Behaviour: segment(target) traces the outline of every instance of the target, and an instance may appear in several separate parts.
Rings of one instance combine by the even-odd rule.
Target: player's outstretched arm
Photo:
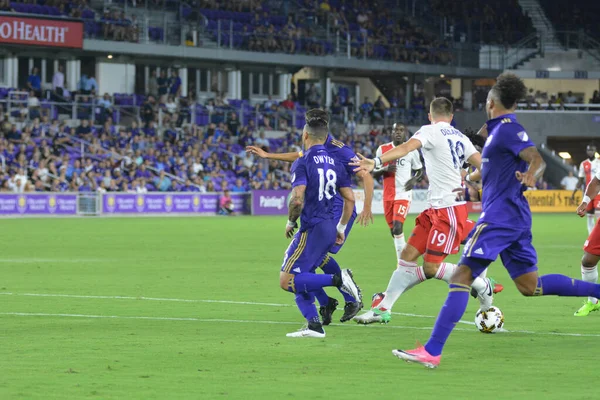
[[[535,146],[531,146],[526,148],[519,153],[520,158],[528,163],[529,167],[527,171],[523,173],[516,171],[516,178],[524,185],[528,187],[534,187],[538,179],[543,176],[546,166],[546,164]]]
[[[600,181],[596,175],[590,182],[585,190],[583,199],[581,203],[577,209],[577,214],[581,217],[585,217],[587,207],[590,202],[597,196],[600,191]]]
[[[364,202],[363,209],[360,214],[357,218],[359,224],[365,227],[372,223],[373,223],[372,207],[372,203],[374,191],[374,181],[372,176],[368,173],[364,171],[360,171],[357,175],[362,181],[363,188],[364,192]]]
[[[353,170],[357,172],[363,170],[367,172],[372,172],[375,168],[379,168],[384,164],[403,157],[412,151],[422,147],[421,141],[411,138],[411,139],[389,151],[374,159],[369,159],[360,154],[356,154],[360,157],[360,160],[350,163],[349,165],[357,167]]]
[[[289,204],[288,221],[286,227],[285,236],[289,238],[293,237],[295,229],[297,228],[297,221],[302,211],[304,204],[306,185],[298,185],[293,188],[291,194]]]
[[[345,240],[345,230],[354,210],[355,200],[353,192],[350,187],[340,187],[339,192],[342,197],[344,201],[343,213],[337,226],[337,235],[336,244],[342,244]]]
[[[265,159],[269,159],[287,162],[293,162],[300,157],[300,152],[280,153],[271,153],[267,152],[260,148],[255,146],[246,146],[246,152],[256,155],[261,158]]]

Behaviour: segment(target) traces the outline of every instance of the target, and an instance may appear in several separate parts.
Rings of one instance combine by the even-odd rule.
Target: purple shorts
[[[531,229],[508,228],[485,223],[478,223],[471,232],[459,264],[468,266],[472,271],[474,277],[478,276],[500,255],[503,264],[513,280],[527,273],[537,271],[537,255],[532,243]]]
[[[301,230],[296,233],[285,253],[281,271],[294,274],[313,272],[318,266],[335,242],[337,231],[336,229],[337,221],[333,220],[325,220],[306,230]]]

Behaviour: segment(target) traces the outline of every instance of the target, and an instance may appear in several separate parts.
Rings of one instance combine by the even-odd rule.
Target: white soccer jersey
[[[412,200],[412,190],[408,191],[404,190],[405,185],[412,176],[412,170],[417,170],[423,168],[418,151],[413,151],[396,161],[396,172],[394,176],[385,176],[383,180],[384,190],[384,201],[405,200]],[[390,142],[378,147],[376,152],[376,156],[379,157],[386,152],[394,148],[393,142]]]
[[[461,172],[464,162],[477,152],[470,140],[459,131],[446,122],[438,123],[424,126],[415,134],[411,140],[419,140],[422,145],[422,152],[425,163],[425,167],[429,182],[428,200],[432,208],[443,208],[462,204],[466,202],[457,202],[457,192],[462,191],[462,181]]]

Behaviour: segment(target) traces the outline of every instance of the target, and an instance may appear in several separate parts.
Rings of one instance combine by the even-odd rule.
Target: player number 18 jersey
[[[477,151],[468,138],[449,124],[444,122],[424,126],[415,134],[411,140],[419,140],[422,145],[422,152],[429,183],[428,199],[432,208],[444,208],[464,204],[464,201],[457,201],[457,192],[461,191],[462,185],[461,169],[464,163]]]

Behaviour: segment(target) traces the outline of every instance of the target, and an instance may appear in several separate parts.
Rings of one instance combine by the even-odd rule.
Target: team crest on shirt
[[[484,145],[484,147],[486,147],[490,145],[493,139],[494,135],[489,135]]]
[[[529,140],[527,133],[524,131],[522,131],[517,134],[521,141],[525,142]]]
[[[294,182],[296,178],[296,174],[294,172],[291,177],[291,183],[295,183]]]

